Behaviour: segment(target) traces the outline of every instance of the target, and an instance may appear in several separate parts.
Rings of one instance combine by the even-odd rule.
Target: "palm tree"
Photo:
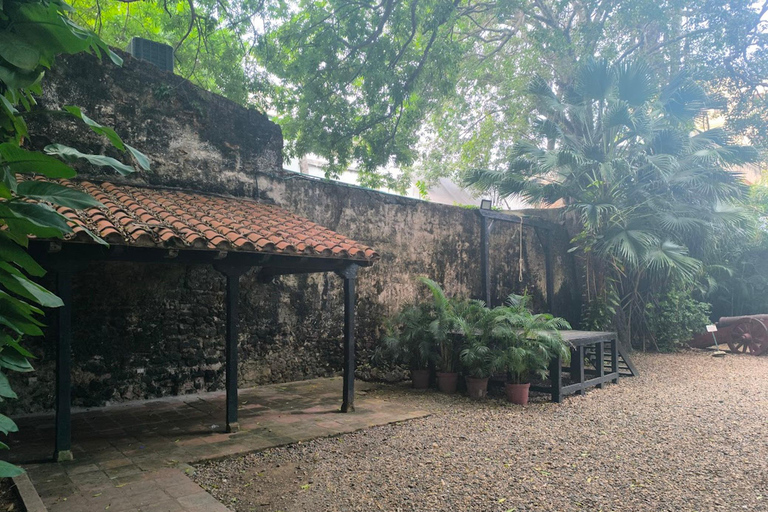
[[[681,73],[662,85],[655,80],[652,69],[641,61],[615,64],[595,59],[578,66],[572,84],[554,89],[542,78],[533,79],[529,89],[536,103],[530,139],[515,144],[507,170],[473,170],[468,175],[465,182],[483,190],[494,189],[503,196],[518,193],[531,200],[549,203],[564,202],[566,211],[577,217],[582,230],[573,240],[584,261],[587,302],[596,300],[615,304],[615,325],[631,341],[634,327],[643,330],[643,314],[648,294],[675,283],[690,286],[701,272],[702,258],[722,234],[742,231],[749,216],[738,206],[744,187],[732,168],[758,159],[755,149],[735,144],[721,128],[698,130],[695,121],[715,105],[688,74]]]

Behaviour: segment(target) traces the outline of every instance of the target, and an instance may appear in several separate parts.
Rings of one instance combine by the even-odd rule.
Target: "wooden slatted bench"
[[[592,387],[602,387],[604,383],[611,382],[618,383],[621,372],[620,363],[633,375],[637,374],[634,366],[625,351],[621,350],[616,334],[612,332],[588,331],[561,331],[562,337],[571,347],[571,366],[563,368],[562,357],[555,357],[550,364],[548,385],[532,385],[530,389],[536,391],[550,393],[553,402],[560,402],[564,396],[575,393],[582,394],[585,389]],[[571,384],[563,385],[563,371],[570,373]],[[585,360],[588,356],[594,363],[594,368],[585,368]]]

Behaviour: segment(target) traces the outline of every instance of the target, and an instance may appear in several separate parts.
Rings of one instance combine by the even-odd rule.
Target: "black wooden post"
[[[355,284],[357,274],[358,266],[353,264],[342,270],[336,273],[344,279],[344,345],[343,390],[343,399],[341,409],[341,413],[354,412],[354,389],[355,367],[355,339],[354,335],[355,325],[355,305],[356,301]]]
[[[57,293],[64,305],[58,308],[58,315],[56,373],[55,435],[55,443],[54,460],[58,462],[73,460],[71,448],[71,324],[72,282],[72,271],[68,269],[57,270]]]
[[[490,228],[488,219],[480,210],[481,220],[481,269],[482,291],[482,299],[488,307],[491,307],[491,291],[489,253],[489,244]]]
[[[225,347],[226,369],[225,385],[226,391],[226,432],[230,433],[239,431],[238,414],[238,328],[239,314],[238,310],[239,302],[239,278],[248,269],[241,267],[229,266],[225,264],[218,264],[213,267],[226,277],[226,295],[225,299],[226,317],[226,330]]]
[[[583,344],[579,344],[572,352],[572,357],[571,366],[572,370],[571,379],[581,383],[585,382],[585,370],[584,366],[585,352],[585,348]],[[580,395],[584,394],[583,389],[579,389],[576,393]],[[575,375],[573,374],[575,369]]]
[[[613,380],[614,383],[618,383],[619,378],[618,370],[619,372],[618,363],[619,365],[618,359],[619,355],[618,346],[618,339],[616,336],[611,342],[611,372],[617,376]]]
[[[604,375],[604,342],[600,341],[595,344],[596,350],[596,360],[595,358],[597,369],[597,377],[602,378]],[[603,382],[597,384],[596,388],[603,388]]]
[[[560,403],[562,399],[562,359],[559,354],[551,360],[549,371],[549,375],[551,384],[551,393],[553,402]]]

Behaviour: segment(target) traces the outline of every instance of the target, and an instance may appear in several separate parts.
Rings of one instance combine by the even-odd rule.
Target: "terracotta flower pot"
[[[415,389],[427,389],[429,385],[429,379],[430,373],[428,369],[419,369],[417,370],[411,370],[412,387]]]
[[[466,380],[468,396],[473,399],[479,399],[484,398],[487,394],[488,378],[475,378],[467,376],[465,379]]]
[[[507,383],[505,386],[505,393],[509,402],[522,405],[527,405],[529,397],[529,393],[530,383],[520,384],[515,384]]]
[[[437,372],[437,380],[438,388],[441,392],[449,394],[455,393],[457,389],[458,374],[454,372],[449,373],[443,372]]]

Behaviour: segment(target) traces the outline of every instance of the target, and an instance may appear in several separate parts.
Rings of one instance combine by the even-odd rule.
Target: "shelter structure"
[[[372,265],[380,256],[372,249],[278,207],[248,198],[219,195],[153,186],[124,185],[107,182],[60,180],[61,184],[90,194],[102,203],[102,207],[79,211],[58,207],[58,211],[66,216],[74,232],[65,240],[31,240],[30,252],[40,263],[55,274],[57,292],[65,304],[57,312],[57,337],[55,419],[55,460],[71,460],[72,275],[93,261],[118,261],[210,265],[226,278],[225,307],[226,432],[238,430],[237,396],[239,277],[248,271],[256,268],[260,280],[266,282],[279,275],[332,272],[344,280],[344,348],[342,412],[354,412],[355,340],[355,286],[358,268]],[[100,243],[92,234],[109,244]]]

